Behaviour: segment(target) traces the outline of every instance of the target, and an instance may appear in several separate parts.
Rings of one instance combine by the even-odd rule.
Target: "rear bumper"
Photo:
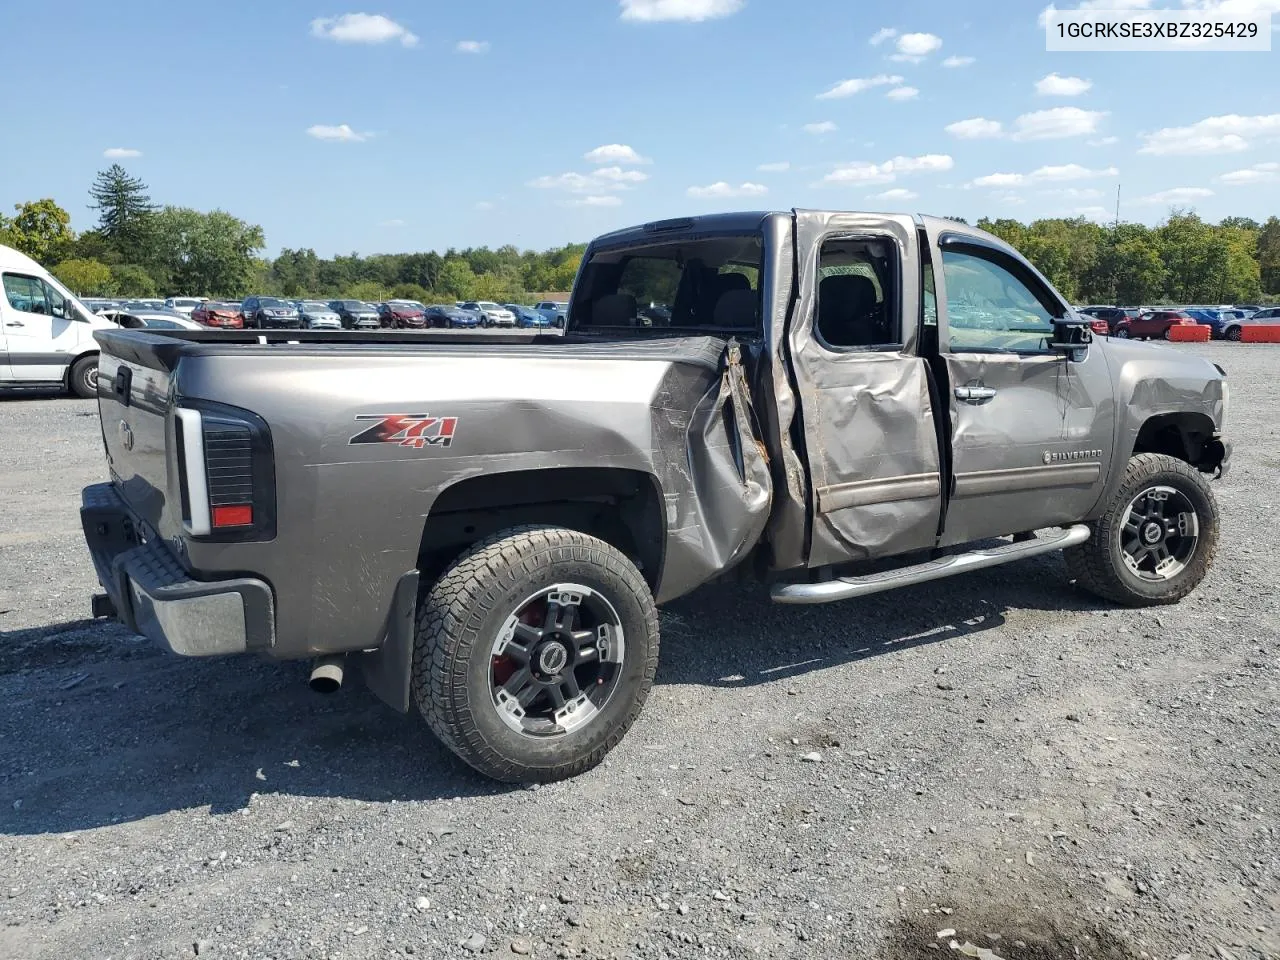
[[[270,650],[275,640],[273,594],[267,582],[245,577],[214,581],[194,580],[160,539],[143,535],[142,526],[110,483],[88,486],[82,492],[81,519],[85,537],[99,580],[124,625],[174,653],[183,656],[207,656]]]

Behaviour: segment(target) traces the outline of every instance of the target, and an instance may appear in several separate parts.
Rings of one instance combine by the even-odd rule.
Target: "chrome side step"
[[[1081,544],[1090,538],[1090,529],[1087,525],[1078,524],[1050,535],[945,557],[908,567],[857,577],[848,577],[815,583],[796,583],[776,584],[770,592],[774,602],[789,604],[817,604],[864,596],[906,586],[940,579],[966,572],[1000,565]]]

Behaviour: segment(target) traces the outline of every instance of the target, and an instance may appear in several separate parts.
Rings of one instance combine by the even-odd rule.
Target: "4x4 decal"
[[[449,447],[455,435],[459,417],[437,417],[426,414],[391,414],[387,415],[357,415],[356,421],[375,421],[372,425],[350,438],[349,444],[388,443],[419,449],[426,447]]]

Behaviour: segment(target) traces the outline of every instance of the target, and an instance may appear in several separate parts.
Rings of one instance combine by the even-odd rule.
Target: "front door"
[[[934,426],[930,368],[916,352],[919,282],[916,231],[911,217],[802,213],[795,216],[800,298],[792,315],[788,341],[799,394],[813,502],[810,567],[932,548],[937,535],[941,508],[941,474],[938,436]]]
[[[6,302],[3,318],[5,346],[12,381],[50,382],[62,379],[79,344],[81,331],[71,302],[39,276],[5,271],[2,280]]]
[[[932,271],[937,303],[939,353],[948,382],[942,385],[950,411],[951,494],[944,518],[943,546],[1074,522],[1085,516],[1101,496],[1112,454],[1112,430],[1115,416],[1110,375],[1101,340],[1093,343],[1079,362],[1050,349],[1055,319],[1066,316],[1066,306],[1048,284],[1020,258],[975,237],[934,225],[930,229]]]

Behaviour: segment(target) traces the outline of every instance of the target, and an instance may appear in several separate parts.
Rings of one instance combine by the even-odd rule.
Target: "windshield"
[[[329,312],[330,308],[326,304],[314,301],[303,301],[302,307],[309,312]]]
[[[595,252],[585,266],[575,290],[571,314],[573,327],[578,330],[629,328],[705,333],[734,331],[756,333],[760,327],[759,285],[763,254],[762,240],[757,234],[676,241]]]
[[[277,299],[271,298],[263,298],[259,301],[260,307],[273,308],[285,308],[287,305],[283,302]]]

